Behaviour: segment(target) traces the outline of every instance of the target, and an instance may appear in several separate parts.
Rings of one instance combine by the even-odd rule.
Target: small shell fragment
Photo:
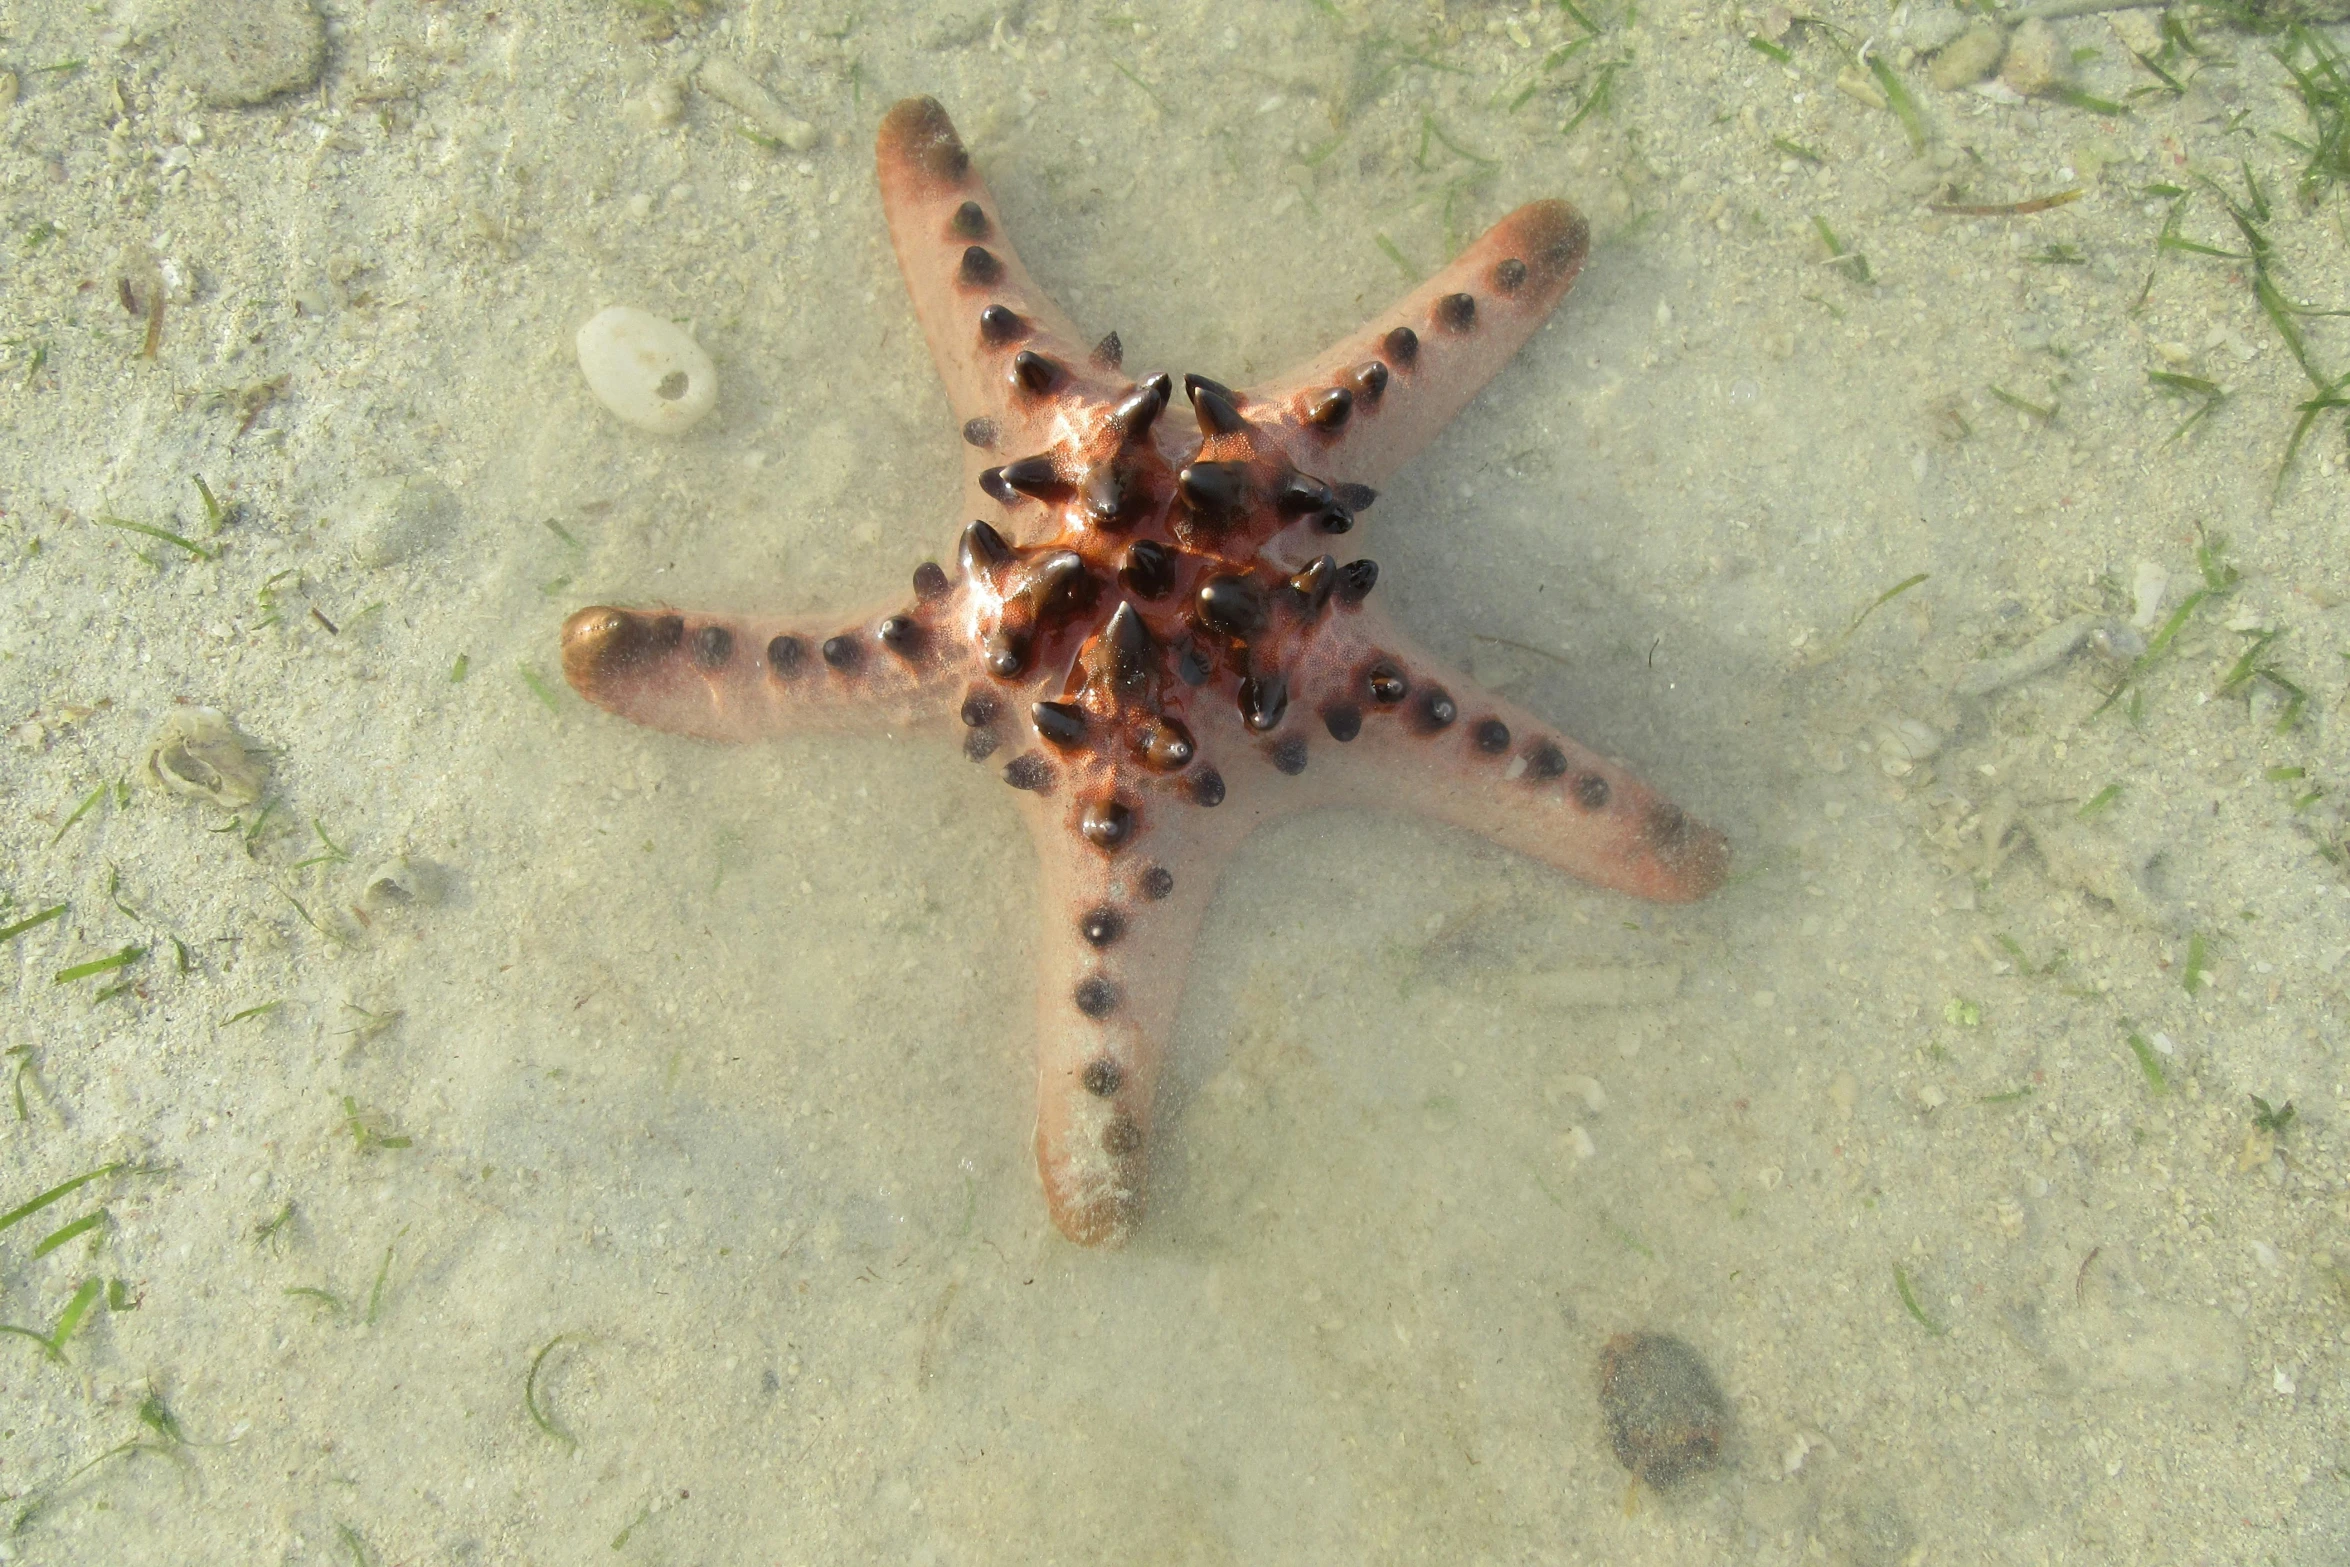
[[[2092,631],[2088,644],[2097,654],[2117,664],[2128,665],[2143,655],[2149,644],[2146,636],[2133,626],[2117,621],[2109,621]]]
[[[663,434],[680,434],[704,417],[716,403],[716,380],[713,362],[685,328],[637,307],[618,305],[601,310],[579,329],[575,344],[581,370],[595,398],[615,416],[641,429]]]
[[[703,63],[695,79],[700,89],[741,113],[764,136],[794,152],[806,152],[815,146],[819,134],[813,125],[788,115],[774,97],[739,65],[724,55],[715,55]]]
[[[1879,769],[1890,777],[1906,777],[1941,750],[1943,742],[1941,735],[1920,720],[1894,715],[1878,720],[1873,727]]]
[[[629,95],[620,111],[624,121],[638,129],[650,132],[665,130],[677,125],[683,117],[685,105],[683,85],[676,77],[661,77],[647,84],[641,93]]]
[[[152,782],[169,791],[196,797],[230,809],[251,804],[260,798],[267,783],[268,767],[251,755],[224,713],[209,707],[174,708],[149,743],[143,764]]]
[[[369,905],[381,909],[433,906],[443,901],[447,890],[447,873],[438,865],[402,854],[385,861],[369,873],[363,895]]]
[[[2135,567],[2132,582],[2132,611],[2130,623],[2139,630],[2152,630],[2160,617],[2170,583],[2170,572],[2158,562],[2141,560]]]
[[[1861,67],[1848,65],[1841,70],[1835,80],[1835,87],[1849,98],[1873,109],[1884,110],[1889,107],[1889,101],[1870,73]]]
[[[2011,654],[1976,661],[1963,670],[1952,690],[1960,697],[1985,696],[2045,673],[2063,662],[2096,633],[2112,624],[2106,618],[2083,612],[2051,627]]]

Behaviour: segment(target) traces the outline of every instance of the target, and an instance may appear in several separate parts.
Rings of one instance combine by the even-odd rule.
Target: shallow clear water
[[[1539,11],[1417,5],[849,10],[739,2],[671,20],[586,0],[513,9],[335,6],[322,86],[252,108],[206,108],[200,11],[24,4],[0,13],[0,57],[20,83],[4,123],[0,489],[1,925],[67,905],[9,943],[0,1206],[121,1166],[0,1232],[0,1318],[50,1336],[87,1279],[101,1289],[56,1357],[24,1334],[0,1342],[7,1559],[377,1561],[2331,1561],[2345,1552],[2343,1017],[2343,431],[2335,414],[2273,484],[2306,380],[2235,262],[2155,245],[2180,187],[2179,235],[2225,250],[2247,162],[2286,295],[2338,309],[2344,194],[2290,195],[2309,121],[2263,41],[2213,29],[2212,58],[2129,115],[1939,91],[1901,50],[1919,18],[1838,10],[1918,98],[1923,155],[1824,31],[1724,9]],[[1178,1028],[1146,1226],[1123,1252],[1080,1252],[1049,1228],[1029,1158],[1031,854],[994,773],[888,737],[717,750],[622,725],[560,688],[554,634],[569,609],[602,599],[804,611],[862,608],[949,544],[960,451],[897,279],[872,185],[871,132],[890,100],[925,91],[949,104],[1033,272],[1129,362],[1245,382],[1319,349],[1518,201],[1563,193],[1594,218],[1595,252],[1576,293],[1362,530],[1410,630],[1731,833],[1738,876],[1694,909],[1638,906],[1424,822],[1331,813],[1252,842],[1212,910]],[[1664,1493],[1628,1485],[1600,1418],[1599,1347],[1638,1328],[1694,1344],[1735,1410],[1722,1466]],[[578,322],[616,301],[690,321],[723,380],[714,416],[678,440],[637,434],[594,404],[571,357]],[[270,760],[266,819],[144,782],[147,741],[179,703],[222,708]],[[738,60],[821,140],[778,153],[683,79],[710,55]],[[361,564],[371,481],[428,475],[452,497],[387,566]],[[1967,671],[2083,614],[2104,641],[1973,697]],[[2064,24],[2085,91],[2108,100],[2153,81],[2096,18]],[[2227,398],[2189,434],[2150,370],[2224,384]],[[438,902],[368,894],[397,854],[442,873]],[[1934,213],[1927,198],[1988,206],[2079,187],[2077,202],[2021,217]],[[2311,360],[2350,369],[2339,321],[2305,317]]]

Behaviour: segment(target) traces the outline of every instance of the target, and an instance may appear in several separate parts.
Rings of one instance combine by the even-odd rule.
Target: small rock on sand
[[[1601,1406],[1617,1460],[1641,1480],[1661,1489],[1716,1467],[1730,1423],[1730,1406],[1702,1358],[1688,1343],[1672,1336],[1648,1331],[1614,1335],[1599,1354]]]
[[[2023,96],[2044,95],[2064,86],[2069,78],[2070,56],[2054,29],[2045,21],[2034,17],[2018,26],[2012,34],[2000,70],[2001,83]]]
[[[1996,70],[2007,47],[2007,34],[1997,24],[1983,21],[1976,23],[1935,54],[1929,68],[1929,78],[1937,88],[1951,92],[1972,85]]]

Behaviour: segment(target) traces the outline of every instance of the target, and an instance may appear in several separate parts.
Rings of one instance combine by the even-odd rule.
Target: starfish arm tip
[[[898,101],[883,117],[877,135],[877,161],[883,180],[918,178],[933,186],[958,187],[969,174],[969,156],[945,107],[935,97],[919,96]]]
[[[1364,807],[1411,810],[1460,826],[1593,883],[1657,902],[1690,903],[1710,895],[1727,880],[1731,852],[1725,835],[1695,820],[1617,761],[1596,754],[1529,712],[1411,646],[1385,619],[1372,619],[1348,639],[1333,639],[1302,672],[1297,701],[1320,715],[1337,745],[1320,750],[1337,797]]]
[[[1658,799],[1646,809],[1637,839],[1638,855],[1635,864],[1645,861],[1645,879],[1631,890],[1660,903],[1690,903],[1703,900],[1726,884],[1733,859],[1729,841],[1722,832],[1688,817],[1679,806]]]
[[[1166,822],[1106,850],[1077,826],[1083,812],[1073,799],[1038,805],[1028,816],[1039,849],[1045,922],[1038,941],[1035,1153],[1052,1222],[1069,1240],[1084,1246],[1122,1245],[1135,1231],[1145,1211],[1156,1100],[1168,1039],[1199,929],[1229,845],[1217,832]]]

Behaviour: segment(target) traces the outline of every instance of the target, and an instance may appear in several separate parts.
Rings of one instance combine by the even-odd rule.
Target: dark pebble
[[[1689,1344],[1671,1335],[1639,1332],[1615,1335],[1599,1353],[1599,1399],[1617,1459],[1637,1477],[1660,1490],[1716,1467],[1731,1419],[1728,1403],[1705,1363]]]

